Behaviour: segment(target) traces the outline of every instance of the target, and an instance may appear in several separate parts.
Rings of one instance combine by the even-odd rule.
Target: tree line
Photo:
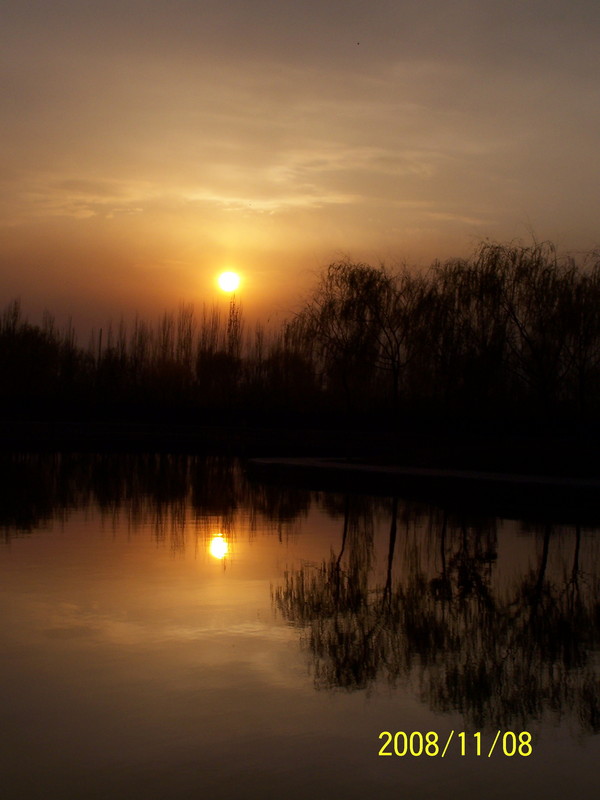
[[[0,317],[0,412],[6,417],[140,419],[174,419],[208,424],[215,419],[235,419],[241,422],[367,423],[400,429],[412,421],[451,423],[474,421],[486,424],[593,422],[600,406],[600,255],[595,251],[578,260],[558,254],[552,243],[535,243],[529,246],[483,242],[469,258],[435,262],[428,271],[397,270],[344,260],[330,264],[321,274],[304,305],[276,330],[247,326],[240,306],[232,299],[227,315],[205,306],[199,315],[191,305],[182,305],[176,313],[166,313],[154,324],[139,319],[93,332],[86,347],[79,343],[72,325],[59,329],[50,314],[37,326],[24,319],[18,300],[10,303]]]

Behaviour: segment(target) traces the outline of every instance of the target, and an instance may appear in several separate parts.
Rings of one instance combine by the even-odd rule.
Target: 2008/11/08
[[[440,755],[444,758],[456,731],[452,730],[449,734],[442,749],[438,743],[439,735],[432,730],[424,734],[419,731],[408,733],[399,730],[394,734],[388,731],[382,731],[379,735],[379,739],[385,739],[384,743],[380,749],[378,755],[403,757],[409,755],[416,757],[423,755],[434,757]],[[483,752],[487,757],[491,757],[500,738],[502,736],[502,752],[505,756],[510,757],[517,755],[524,757],[530,756],[533,751],[531,734],[526,731],[518,733],[509,730],[503,733],[499,729],[488,752]],[[475,744],[474,748],[467,745],[467,732],[459,732],[456,737],[460,740],[460,756],[466,756],[468,751],[478,756],[482,756],[481,735],[480,731],[472,734]],[[388,750],[393,741],[393,751]]]

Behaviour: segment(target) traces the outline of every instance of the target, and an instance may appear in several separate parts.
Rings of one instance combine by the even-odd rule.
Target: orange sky
[[[331,0],[327,3],[262,0],[93,0],[3,1],[1,31],[3,87],[0,111],[0,304],[20,295],[26,312],[34,318],[46,306],[61,319],[71,314],[76,323],[96,325],[137,311],[146,317],[184,302],[213,302],[215,275],[224,268],[238,269],[245,278],[240,295],[247,314],[282,318],[297,306],[318,270],[341,255],[372,262],[429,264],[432,259],[468,254],[481,239],[550,238],[564,251],[598,247],[598,142],[600,138],[599,66],[600,6],[591,0],[473,1]]]

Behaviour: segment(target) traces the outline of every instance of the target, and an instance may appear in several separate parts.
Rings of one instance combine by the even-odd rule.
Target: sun
[[[225,271],[219,275],[218,280],[219,287],[225,292],[233,292],[240,286],[240,276],[236,272],[230,271]]]

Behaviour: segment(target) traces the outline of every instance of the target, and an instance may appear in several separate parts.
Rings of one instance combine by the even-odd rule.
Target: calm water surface
[[[1,694],[0,796],[5,800],[96,798],[312,798],[563,798],[566,794],[597,795],[600,748],[600,531],[571,521],[502,520],[395,498],[319,493],[249,481],[242,468],[230,461],[158,456],[44,456],[2,457],[3,498],[0,510]],[[428,755],[398,757],[380,733],[438,733]],[[522,732],[531,734],[532,755],[503,755],[514,750],[515,738],[528,751]]]

